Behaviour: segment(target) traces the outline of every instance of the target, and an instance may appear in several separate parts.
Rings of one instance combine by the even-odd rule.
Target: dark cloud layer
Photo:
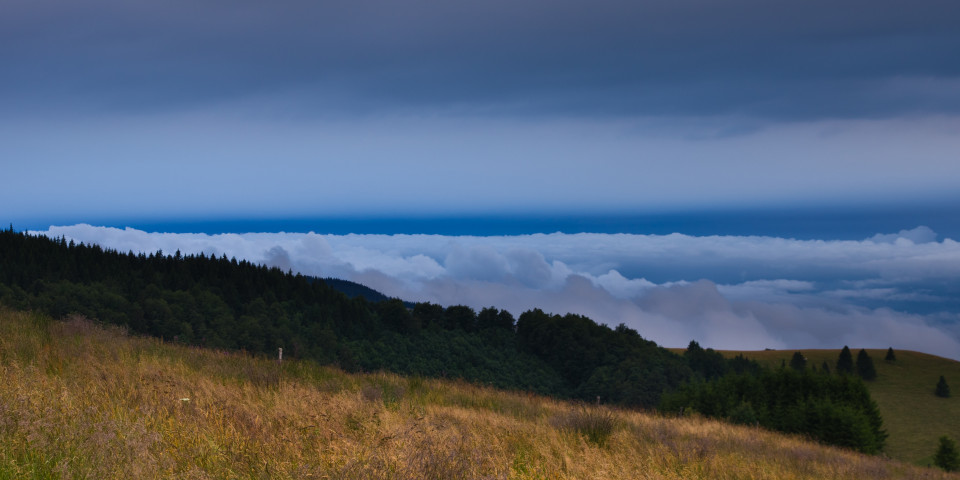
[[[0,16],[0,100],[15,112],[66,109],[133,112],[201,108],[235,103],[299,114],[401,110],[462,110],[467,112],[548,115],[741,115],[782,118],[871,117],[918,113],[955,113],[960,111],[960,64],[954,60],[960,41],[955,22],[960,16],[960,4],[947,0],[849,2],[681,1],[677,2],[583,1],[394,2],[385,0],[328,2],[286,1],[127,2],[104,0],[86,2],[9,0]]]

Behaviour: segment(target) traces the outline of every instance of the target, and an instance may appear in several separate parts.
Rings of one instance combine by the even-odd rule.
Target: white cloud
[[[188,234],[149,233],[137,230],[78,225],[50,228],[45,235],[98,244],[123,251],[205,253],[241,258],[315,276],[341,278],[361,282],[388,295],[415,301],[505,308],[516,314],[535,307],[556,313],[576,312],[613,326],[622,322],[640,331],[642,335],[667,346],[685,346],[692,338],[714,348],[737,349],[788,348],[835,348],[843,345],[915,349],[960,359],[959,312],[955,301],[960,270],[960,243],[947,239],[937,243],[935,233],[924,227],[860,241],[799,240],[765,237],[597,234],[545,234],[493,237],[422,235],[321,235],[312,233]],[[893,309],[888,302],[923,302],[925,314]]]

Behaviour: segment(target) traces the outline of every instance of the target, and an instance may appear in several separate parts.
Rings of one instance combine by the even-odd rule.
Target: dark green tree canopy
[[[760,426],[780,431],[805,434],[824,443],[852,448],[865,453],[876,453],[882,450],[887,437],[877,405],[871,398],[863,381],[852,375],[830,376],[783,368],[774,370],[766,370],[755,376],[728,375],[711,382],[692,382],[664,395],[660,408],[669,412],[691,409],[706,416],[742,421],[752,413]]]
[[[807,359],[802,353],[798,351],[793,354],[790,361],[790,367],[795,370],[800,371],[804,371],[807,366]]]
[[[476,313],[471,307],[462,305],[454,305],[446,308],[444,315],[444,325],[446,329],[461,329],[467,332],[473,332],[476,328]]]
[[[505,310],[499,310],[494,307],[488,307],[481,310],[477,316],[477,326],[478,330],[483,330],[493,328],[498,328],[512,331],[515,326],[515,320],[511,313]]]
[[[691,369],[707,380],[720,377],[726,373],[726,362],[722,355],[711,348],[704,349],[695,341],[691,341],[683,355]]]
[[[852,354],[848,346],[844,346],[837,361],[836,368],[837,373],[842,374],[852,374],[854,371],[854,362]]]
[[[856,367],[858,375],[865,380],[872,381],[876,379],[877,375],[873,361],[865,349],[861,349],[858,353],[856,363]]]

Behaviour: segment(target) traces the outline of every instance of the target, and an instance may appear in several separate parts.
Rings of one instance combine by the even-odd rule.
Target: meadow
[[[510,392],[449,380],[406,377],[383,373],[353,374],[303,361],[291,361],[164,343],[156,339],[130,336],[116,327],[105,327],[78,316],[59,321],[37,314],[0,309],[0,479],[227,478],[258,479],[390,478],[641,479],[831,479],[956,478],[938,470],[815,444],[802,439],[696,417],[673,418],[645,412],[565,402],[520,392]]]

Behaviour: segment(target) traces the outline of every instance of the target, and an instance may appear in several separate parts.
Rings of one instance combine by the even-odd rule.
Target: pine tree
[[[954,440],[946,436],[941,436],[939,440],[939,447],[934,457],[934,461],[936,465],[946,471],[955,471],[960,469],[960,453]]]
[[[877,375],[872,359],[864,349],[860,349],[856,362],[856,367],[858,375],[865,380],[870,381],[875,380]]]
[[[944,376],[941,375],[938,382],[936,386],[935,393],[938,397],[947,398],[951,396],[949,387],[946,381]]]
[[[807,360],[802,353],[798,351],[794,353],[791,359],[790,363],[790,367],[795,370],[800,371],[805,370],[807,364]]]
[[[896,356],[892,347],[889,347],[885,357],[885,361],[888,362],[895,362],[896,360]]]
[[[844,346],[838,358],[836,366],[836,370],[838,374],[853,374],[854,364],[852,354],[848,346]]]

